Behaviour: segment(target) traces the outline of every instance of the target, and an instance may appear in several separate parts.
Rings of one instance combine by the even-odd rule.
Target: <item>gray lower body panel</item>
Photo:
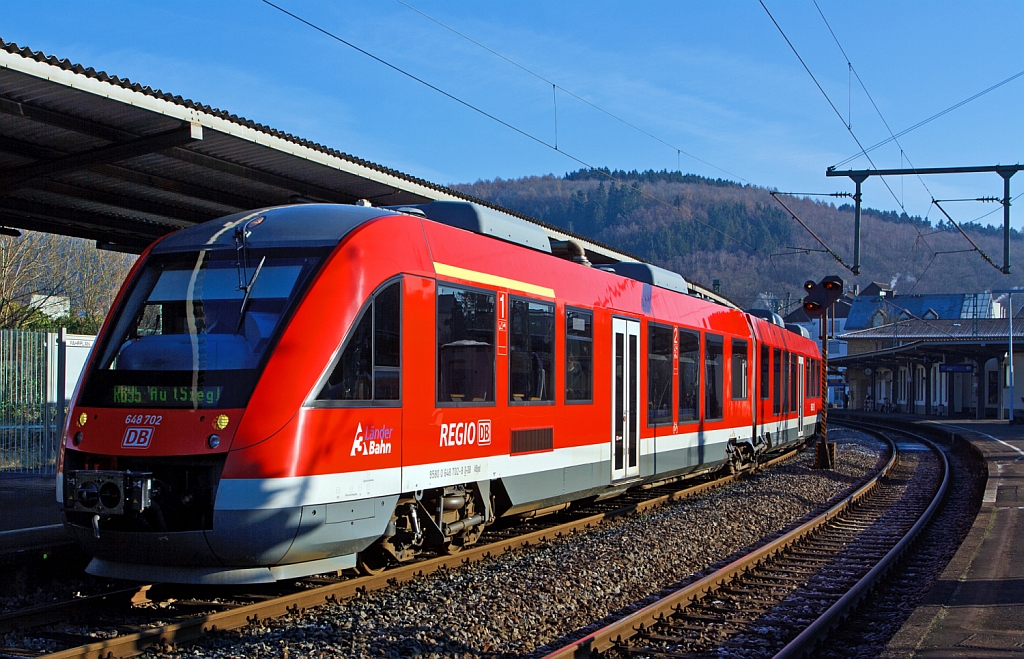
[[[98,559],[95,569],[122,574],[145,574],[139,570],[147,569],[162,574],[161,580],[178,581],[172,574],[178,573],[190,583],[246,583],[247,578],[265,582],[280,567],[335,559],[339,557],[352,556],[364,549],[384,533],[398,499],[398,494],[357,501],[263,510],[215,510],[212,529],[204,531],[169,532],[132,532],[105,530],[101,521],[99,539],[95,537],[92,528],[66,524],[86,551]],[[217,581],[225,570],[236,573],[227,581]],[[251,574],[244,571],[258,569]]]
[[[508,477],[501,479],[512,507],[503,514],[514,514],[595,496],[605,495],[623,487],[612,482],[610,466],[606,461]],[[640,456],[640,477],[629,481],[630,487],[644,481],[653,481],[715,467],[724,463],[728,458],[725,443],[716,443],[697,447]]]

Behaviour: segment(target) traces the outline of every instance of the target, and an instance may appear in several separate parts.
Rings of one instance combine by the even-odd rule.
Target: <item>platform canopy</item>
[[[170,231],[241,210],[305,201],[352,203],[363,198],[376,205],[425,203],[434,200],[469,199],[460,193],[198,103],[0,40],[0,225],[96,239],[101,245],[136,251]]]
[[[98,247],[139,253],[160,235],[239,211],[284,204],[312,202],[353,203],[364,198],[374,206],[420,204],[436,201],[471,201],[539,225],[554,240],[575,239],[585,247],[588,259],[597,265],[640,260],[636,257],[516,212],[211,107],[0,40],[0,227],[50,232],[95,240]],[[691,286],[695,294],[732,306],[730,302],[701,286]]]

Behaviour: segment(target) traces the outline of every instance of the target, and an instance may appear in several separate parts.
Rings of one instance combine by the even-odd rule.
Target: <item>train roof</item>
[[[379,208],[329,204],[300,204],[288,206],[268,208],[231,215],[184,229],[169,235],[154,247],[153,253],[165,253],[201,249],[235,249],[235,229],[248,227],[247,246],[253,249],[271,247],[324,247],[336,245],[350,232],[366,222],[386,215],[396,215],[394,211]]]
[[[353,230],[368,221],[389,215],[409,214],[551,254],[551,242],[562,238],[550,234],[544,227],[481,205],[469,202],[435,201],[427,204],[388,207],[330,204],[302,204],[264,208],[230,215],[180,230],[159,241],[152,250],[154,254],[168,253],[202,249],[236,249],[236,232],[245,229],[247,248],[254,249],[270,247],[328,247],[336,245]],[[679,274],[642,262],[625,260],[599,266],[618,275],[684,294],[702,298],[730,308],[738,308],[726,299],[687,281]]]

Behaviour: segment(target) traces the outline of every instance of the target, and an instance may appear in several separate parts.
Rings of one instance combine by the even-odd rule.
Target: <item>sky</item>
[[[444,92],[433,89],[258,0],[109,2],[19,2],[0,0],[0,38],[218,108],[439,184],[564,173],[589,165],[628,170],[676,170],[800,193],[853,192],[850,178],[825,178],[827,168],[885,139],[1024,70],[1024,1],[907,1],[763,0],[811,73],[813,80],[758,0],[683,1],[487,2],[460,0],[389,0],[333,2],[274,0],[275,4]],[[839,169],[967,166],[1024,163],[1024,80],[1024,75],[892,142],[850,162]],[[930,200],[1002,196],[1002,178],[989,174],[888,178],[870,177],[864,185],[864,205],[937,219],[941,216]],[[1000,204],[952,201],[943,205],[955,220],[1002,224]],[[1011,225],[1024,230],[1024,197],[1015,204]],[[1011,179],[1011,195],[1024,193],[1024,172]]]

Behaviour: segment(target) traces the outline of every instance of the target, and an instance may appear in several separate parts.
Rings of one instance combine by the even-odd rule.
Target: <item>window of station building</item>
[[[565,401],[570,402],[593,402],[593,345],[592,324],[593,316],[592,312],[566,307],[566,334]]]
[[[773,415],[779,415],[782,411],[782,391],[783,393],[782,379],[783,369],[782,358],[783,352],[779,349],[773,349]]]
[[[744,340],[731,339],[731,378],[732,400],[746,400],[748,396],[749,359],[748,354],[748,342]]]
[[[648,415],[647,422],[649,426],[672,424],[673,372],[673,328],[650,324],[648,326]]]
[[[443,404],[493,403],[495,399],[495,330],[496,326],[495,293],[439,285],[437,291],[437,402]]]
[[[724,339],[720,336],[708,334],[705,338],[705,420],[714,420],[723,418],[724,366]]]
[[[510,302],[509,337],[509,402],[549,402],[554,400],[554,360],[555,308],[553,304],[537,302],[531,300],[512,298]]]
[[[760,345],[760,359],[759,380],[760,398],[766,400],[770,398],[770,380],[771,376],[770,363],[770,348],[764,345]]]
[[[388,285],[375,294],[358,319],[330,376],[317,397],[318,401],[398,402],[400,398],[401,350],[401,281],[396,281]]]
[[[679,329],[679,366],[678,423],[693,422],[699,420],[700,396],[700,337],[699,333]]]

